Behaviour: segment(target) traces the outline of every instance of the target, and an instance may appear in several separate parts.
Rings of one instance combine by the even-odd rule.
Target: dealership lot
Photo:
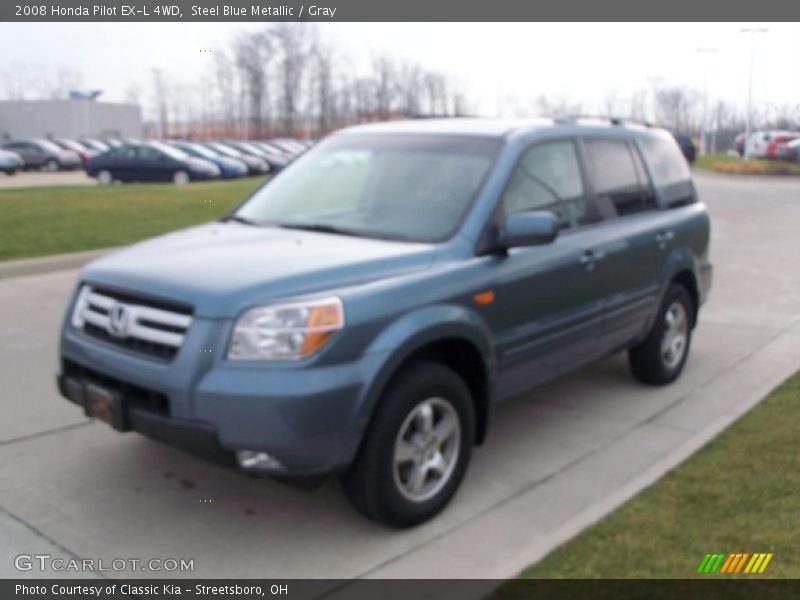
[[[622,354],[560,380],[499,408],[487,444],[477,450],[464,486],[451,506],[438,519],[415,529],[398,533],[365,521],[350,508],[333,479],[307,490],[227,471],[132,434],[121,436],[100,424],[87,422],[75,407],[58,397],[54,388],[58,327],[76,270],[0,280],[0,379],[4,384],[7,417],[0,426],[0,538],[0,577],[41,575],[13,569],[16,555],[43,553],[64,558],[125,559],[194,559],[195,572],[154,574],[235,577],[508,577],[630,496],[704,442],[800,366],[800,299],[797,224],[800,219],[800,180],[696,176],[713,218],[712,258],[717,270],[711,298],[703,312],[685,374],[674,386],[651,390],[632,381]],[[102,572],[103,576],[153,576],[154,572]]]

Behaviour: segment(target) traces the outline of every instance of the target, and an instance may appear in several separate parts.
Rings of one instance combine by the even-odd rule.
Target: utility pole
[[[740,29],[740,33],[749,33],[751,42],[750,55],[750,61],[748,85],[748,98],[747,103],[746,126],[744,145],[744,159],[749,160],[749,142],[752,125],[752,102],[753,80],[755,49],[755,35],[758,33],[765,33],[770,30],[767,28],[760,28],[753,27]]]
[[[711,55],[716,54],[718,50],[715,48],[698,48],[697,53],[703,55],[704,59],[703,74],[703,111],[701,131],[701,154],[709,154],[709,137],[708,114],[708,62]]]

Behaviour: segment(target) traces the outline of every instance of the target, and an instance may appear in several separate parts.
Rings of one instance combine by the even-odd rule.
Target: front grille
[[[65,376],[74,378],[86,383],[94,383],[102,387],[121,394],[126,408],[130,407],[163,416],[170,416],[169,403],[167,396],[159,392],[131,384],[101,373],[72,361],[64,359],[62,365],[62,371]]]
[[[84,285],[79,294],[72,316],[72,325],[89,336],[105,343],[162,361],[171,361],[184,343],[185,335],[192,323],[192,309],[186,306],[147,299],[102,288]]]

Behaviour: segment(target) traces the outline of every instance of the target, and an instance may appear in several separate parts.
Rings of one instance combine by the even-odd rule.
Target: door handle
[[[668,242],[675,238],[674,232],[670,231],[662,231],[657,233],[655,237],[660,249],[665,250]]]
[[[587,271],[592,271],[595,267],[597,262],[601,260],[605,257],[605,252],[592,250],[586,250],[581,256],[579,260],[580,264],[584,266]]]

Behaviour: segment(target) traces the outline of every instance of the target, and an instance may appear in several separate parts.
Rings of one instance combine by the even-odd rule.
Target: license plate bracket
[[[84,387],[84,407],[85,413],[89,416],[106,423],[115,429],[121,431],[125,431],[129,429],[125,413],[121,394],[93,383],[87,383]]]

